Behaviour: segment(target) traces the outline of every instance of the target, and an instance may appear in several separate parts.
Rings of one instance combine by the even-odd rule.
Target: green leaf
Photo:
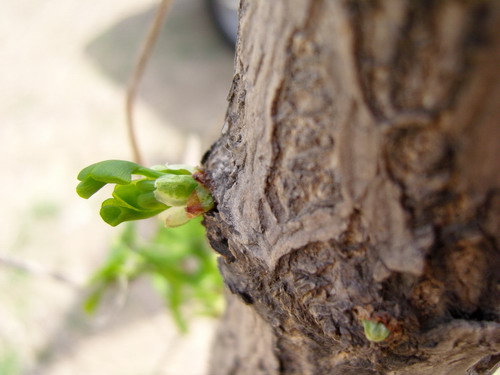
[[[139,211],[164,210],[169,207],[157,201],[153,193],[154,187],[154,182],[150,180],[151,184],[144,184],[145,180],[138,180],[126,185],[116,185],[112,194],[114,198],[123,203],[123,206],[131,208]]]
[[[196,170],[196,168],[189,165],[181,164],[170,164],[165,165],[157,165],[150,168],[152,169],[161,172],[169,174],[180,175],[192,175]]]
[[[125,221],[138,220],[145,219],[154,216],[158,214],[164,210],[164,208],[156,210],[147,210],[141,211],[133,209],[124,205],[124,203],[120,201],[115,198],[111,198],[104,201],[101,207],[100,214],[103,220],[111,226],[115,226]]]
[[[143,179],[133,182],[137,185],[137,187],[138,189],[144,192],[153,192],[155,188],[155,180]]]
[[[87,199],[94,194],[104,186],[107,184],[104,182],[94,180],[92,177],[87,177],[87,178],[78,184],[77,189],[76,189],[79,196],[83,198]]]
[[[146,168],[132,162],[120,160],[108,160],[93,164],[83,169],[78,176],[78,180],[82,181],[77,187],[77,193],[84,198],[88,198],[91,196],[106,184],[109,183],[122,184],[122,185],[131,183],[132,175],[141,175],[150,178],[155,179],[165,174],[163,173],[152,169]]]

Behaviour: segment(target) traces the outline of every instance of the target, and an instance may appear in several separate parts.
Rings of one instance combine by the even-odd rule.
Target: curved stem
[[[127,88],[126,97],[126,119],[127,131],[134,162],[142,164],[142,159],[135,132],[135,130],[133,114],[135,99],[140,82],[160,31],[165,17],[168,12],[171,0],[162,0],[156,12],[155,17],[145,40],[140,51],[139,58],[136,64]]]

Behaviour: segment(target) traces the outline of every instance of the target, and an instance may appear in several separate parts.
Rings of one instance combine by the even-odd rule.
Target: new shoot
[[[107,184],[115,184],[111,198],[105,200],[101,205],[100,215],[105,222],[112,226],[128,221],[144,219],[160,214],[160,213],[167,227],[176,227],[186,223],[190,220],[201,215],[214,207],[214,201],[209,190],[202,182],[203,171],[194,167],[183,165],[163,165],[146,168],[132,162],[119,160],[108,160],[93,164],[83,169],[77,177],[80,182],[76,189],[79,196],[86,199],[90,197]],[[132,176],[139,176],[134,180]]]

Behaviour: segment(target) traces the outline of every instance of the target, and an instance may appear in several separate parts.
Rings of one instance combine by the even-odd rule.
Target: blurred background
[[[98,212],[106,191],[86,202],[75,194],[76,176],[83,167],[101,160],[131,158],[125,131],[124,98],[126,85],[157,6],[158,1],[114,0],[87,1],[67,0],[16,0],[0,2],[0,145],[4,177],[1,185],[2,207],[0,215],[0,375],[28,374],[73,375],[137,375],[141,374],[204,375],[217,315],[221,311],[220,298],[221,284],[214,266],[214,257],[203,240],[203,230],[198,221],[176,232],[162,231],[154,219],[135,226],[108,227],[100,218]],[[144,76],[136,105],[136,121],[139,144],[147,165],[198,161],[201,155],[218,136],[223,123],[227,96],[232,77],[236,1],[176,0],[173,4]]]

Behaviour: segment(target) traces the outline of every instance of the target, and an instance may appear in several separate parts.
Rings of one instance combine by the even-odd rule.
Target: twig
[[[133,113],[135,99],[137,90],[156,41],[170,6],[172,0],[162,0],[156,12],[155,17],[145,40],[142,46],[137,63],[132,74],[131,79],[127,88],[126,97],[126,120],[128,135],[134,161],[139,164],[142,164],[142,159],[135,132]]]
[[[75,281],[59,272],[46,269],[46,268],[39,264],[9,257],[4,255],[0,255],[0,265],[21,271],[36,276],[41,276],[50,278],[68,285],[74,288],[80,288],[82,287],[81,283]]]

